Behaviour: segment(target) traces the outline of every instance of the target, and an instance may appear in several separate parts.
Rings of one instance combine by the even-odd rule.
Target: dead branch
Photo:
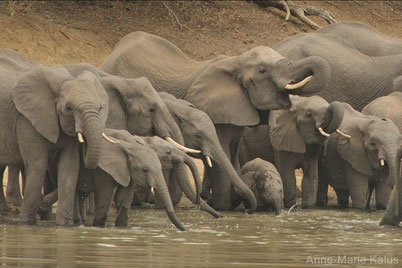
[[[169,12],[169,16],[176,21],[177,24],[180,28],[181,29],[185,28],[190,29],[187,26],[181,23],[180,22],[177,16],[172,9],[168,6],[167,1],[164,1],[162,2],[165,7],[168,11]]]
[[[335,16],[330,12],[325,9],[312,6],[300,6],[293,3],[295,2],[285,0],[277,1],[271,0],[267,1],[261,0],[255,0],[254,2],[260,6],[265,8],[266,7],[272,7],[280,9],[286,12],[285,20],[289,20],[290,14],[294,16],[299,18],[299,19],[310,27],[314,29],[318,29],[322,26],[320,26],[308,18],[307,16],[318,16],[326,20],[329,24],[336,23]]]

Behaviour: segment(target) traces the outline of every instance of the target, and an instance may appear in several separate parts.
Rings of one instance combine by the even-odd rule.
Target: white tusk
[[[314,76],[309,76],[307,77],[301,81],[295,84],[290,84],[290,83],[285,86],[285,89],[289,90],[293,90],[301,87],[308,83],[312,78]]]
[[[151,188],[151,193],[154,194],[155,194],[155,191],[153,185]]]
[[[206,160],[209,167],[212,168],[212,163],[211,158],[207,155],[205,155]]]
[[[351,138],[351,136],[342,132],[341,130],[337,129],[336,128],[336,132],[340,135],[349,139]]]
[[[179,149],[185,152],[190,153],[194,153],[198,154],[202,152],[199,150],[197,150],[185,147],[185,146],[179,144],[170,137],[168,136],[166,136],[165,139],[166,140],[175,146]]]
[[[110,143],[115,144],[119,144],[120,142],[110,138],[111,137],[109,137],[104,133],[102,133],[103,138]]]
[[[380,161],[381,166],[384,166],[385,164],[384,159],[381,158]]]
[[[84,143],[84,139],[83,138],[82,133],[78,132],[77,134],[79,142],[82,143]]]
[[[331,135],[327,133],[321,128],[323,127],[319,127],[318,129],[320,133],[324,136],[328,137]]]

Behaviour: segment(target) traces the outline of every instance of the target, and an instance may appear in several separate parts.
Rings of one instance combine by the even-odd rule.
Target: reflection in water
[[[402,265],[402,237],[401,228],[381,226],[377,225],[383,214],[378,212],[371,213],[352,210],[343,211],[333,210],[294,210],[289,214],[285,213],[277,218],[273,213],[258,213],[251,215],[240,212],[223,212],[226,217],[216,220],[207,214],[187,207],[177,209],[178,216],[191,231],[181,233],[169,222],[164,211],[137,209],[130,212],[130,226],[126,228],[114,228],[112,222],[115,215],[111,213],[107,228],[83,227],[67,228],[55,227],[53,222],[40,222],[38,226],[21,226],[14,224],[0,222],[0,266],[45,267],[219,267],[274,267],[305,266],[312,265],[312,258],[320,259],[321,263],[316,263],[314,267],[322,267],[322,261],[334,260],[340,262],[336,267],[347,267],[348,258],[366,258],[366,263],[358,263],[359,259],[354,259],[356,265],[370,264],[379,266],[379,261],[399,262],[395,266]],[[15,222],[17,215],[6,215],[4,218]]]

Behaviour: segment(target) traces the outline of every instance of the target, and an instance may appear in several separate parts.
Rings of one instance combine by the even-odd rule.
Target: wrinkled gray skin
[[[315,206],[317,193],[318,177],[318,158],[323,149],[328,138],[320,133],[318,129],[321,126],[325,132],[329,134],[333,133],[341,124],[343,117],[343,105],[338,102],[329,103],[319,96],[305,97],[291,96],[292,106],[290,110],[285,110],[275,111],[275,125],[270,128],[265,126],[261,126],[256,129],[251,128],[246,130],[244,134],[240,151],[240,155],[241,163],[243,164],[257,157],[263,158],[265,160],[274,162],[282,178],[284,190],[284,201],[285,207],[289,208],[295,204],[297,186],[296,185],[295,169],[299,168],[303,168],[302,191],[302,208],[309,208]]]
[[[370,115],[374,115],[383,118],[387,118],[393,121],[396,125],[402,134],[402,92],[395,92],[387,96],[381,97],[368,104],[362,111],[363,114]],[[401,178],[402,174],[399,171],[399,178],[395,182],[393,191],[391,192],[391,196],[384,216],[380,224],[385,225],[398,225],[402,220],[402,214],[401,210],[402,206],[402,199]],[[402,151],[402,142],[399,149],[399,156],[395,159],[389,161],[396,161],[396,171],[401,169],[397,167],[401,165]]]
[[[241,169],[241,178],[245,183],[252,190],[256,197],[257,201],[257,210],[262,211],[275,211],[276,215],[280,215],[284,207],[283,200],[284,197],[283,190],[282,180],[277,170],[273,164],[267,161],[263,160],[259,158],[256,158],[251,161],[247,162]],[[244,199],[245,207],[248,207],[247,201]],[[236,192],[236,186],[235,189]]]
[[[314,93],[324,88],[327,84],[330,74],[329,68],[325,61],[317,57],[311,57],[296,62],[290,61],[268,47],[257,47],[247,51],[238,57],[219,56],[213,59],[201,62],[191,59],[173,44],[163,38],[142,32],[134,32],[121,39],[112,52],[102,65],[102,70],[109,73],[125,77],[137,77],[144,76],[148,78],[157,91],[165,91],[178,98],[187,100],[199,109],[207,113],[215,125],[218,136],[225,154],[227,155],[238,172],[240,171],[237,156],[238,146],[244,127],[267,122],[267,110],[284,109],[291,107],[288,94],[303,94]],[[242,189],[250,203],[250,212],[255,211],[256,201],[254,196],[240,179],[232,176],[227,177],[223,169],[216,165],[205,171],[211,179],[212,193],[212,207],[220,210],[232,208],[231,195],[232,191],[231,184],[242,185]],[[313,77],[307,84],[291,91],[285,89],[285,85],[298,83],[313,74]]]
[[[366,115],[356,111],[348,104],[344,103],[345,113],[343,121],[339,128],[342,132],[352,135],[350,139],[334,134],[329,138],[326,155],[319,159],[319,182],[317,200],[317,205],[326,207],[327,199],[328,184],[332,186],[336,192],[338,200],[338,204],[342,207],[348,207],[350,194],[353,208],[369,208],[369,204],[372,190],[375,189],[376,205],[377,209],[386,209],[391,191],[394,183],[397,179],[399,172],[399,161],[397,161],[402,137],[396,125],[390,119],[382,119],[376,116]],[[384,159],[384,167],[381,166],[381,159]]]
[[[134,135],[157,135],[161,137],[165,137],[169,136],[179,143],[183,144],[183,138],[180,129],[170,114],[165,104],[158,94],[146,78],[127,79],[109,75],[88,64],[75,64],[63,66],[69,71],[71,75],[76,76],[84,71],[89,71],[99,76],[99,80],[106,92],[109,100],[109,112],[105,127],[116,129],[123,129],[127,130]],[[19,181],[12,177],[11,181]],[[16,193],[20,190],[14,190]]]
[[[182,132],[185,146],[202,151],[200,154],[192,154],[192,156],[203,160],[204,164],[204,169],[208,170],[207,162],[205,157],[208,156],[212,161],[212,165],[217,165],[227,177],[239,177],[239,175],[231,164],[229,159],[224,152],[216,132],[214,124],[206,113],[196,108],[190,103],[185,100],[177,99],[172,95],[165,92],[160,92],[160,97],[161,96],[173,117],[178,124]],[[204,197],[209,197],[205,192],[206,190],[209,194],[210,187],[209,178],[204,178],[203,187]],[[232,199],[232,208],[236,207],[236,201]],[[234,182],[238,182],[237,178]],[[242,185],[239,186],[241,190]]]
[[[336,35],[344,39],[355,47],[364,54],[371,56],[384,56],[391,55],[402,54],[402,39],[392,37],[384,34],[378,31],[370,25],[355,21],[351,21],[349,22],[341,22],[333,24],[330,24],[317,30],[316,33],[323,33]]]
[[[193,187],[189,181],[189,179],[186,165],[190,168],[195,181],[196,189],[201,190],[201,180],[195,163],[191,157],[176,148],[166,141],[158,137],[154,136],[155,137],[142,137],[149,147],[155,151],[161,163],[164,176],[169,189],[170,194],[174,206],[180,201],[183,192],[194,204],[200,204],[200,209],[209,213],[216,218],[222,217],[219,213],[212,208],[203,200],[199,198],[199,190],[195,194]],[[146,202],[149,200],[144,200],[143,196],[151,196],[149,192],[144,189],[139,189],[141,190],[136,192],[136,196],[140,197],[141,201]],[[157,191],[155,198],[155,206],[159,208],[163,207],[160,196]]]
[[[75,188],[78,174],[79,165],[77,132],[81,132],[85,140],[85,148],[83,157],[86,168],[96,168],[100,158],[102,135],[108,111],[108,97],[96,76],[89,72],[84,72],[76,78],[72,77],[63,67],[52,68],[37,64],[28,70],[22,67],[18,72],[14,72],[19,64],[13,61],[14,58],[23,58],[23,56],[9,50],[0,50],[0,56],[1,97],[0,102],[2,109],[0,117],[1,130],[0,139],[4,144],[0,146],[0,154],[1,172],[8,165],[25,165],[26,186],[24,192],[24,199],[20,216],[20,222],[24,224],[34,224],[36,220],[36,215],[41,199],[41,191],[48,164],[48,159],[57,156],[57,161],[59,184],[59,202],[56,219],[57,225],[72,225],[72,219]],[[0,203],[5,204],[4,194],[1,190]]]
[[[378,97],[387,95],[393,92],[402,90],[402,53],[396,55],[375,57],[364,54],[344,39],[336,35],[321,33],[302,33],[288,38],[280,42],[273,47],[280,54],[294,60],[300,60],[312,56],[318,56],[326,60],[330,66],[331,72],[331,77],[328,82],[328,86],[319,92],[318,94],[329,102],[337,101],[349,103],[352,107],[358,111],[362,110],[364,106]]]
[[[120,130],[106,129],[105,131],[109,136],[114,138],[120,144],[111,144],[103,141],[102,154],[98,168],[91,173],[89,178],[95,186],[95,203],[94,226],[104,226],[116,186],[120,191],[120,195],[124,195],[117,204],[118,212],[115,223],[116,226],[127,226],[128,222],[128,212],[131,207],[134,194],[134,189],[138,187],[155,187],[171,221],[181,231],[187,230],[177,217],[173,207],[167,186],[163,177],[162,168],[160,161],[154,151],[147,146],[143,139],[137,136],[133,136],[124,130]],[[87,189],[81,189],[77,189],[86,191]]]

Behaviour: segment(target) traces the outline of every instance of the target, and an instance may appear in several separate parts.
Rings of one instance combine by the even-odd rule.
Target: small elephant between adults
[[[348,104],[344,103],[345,116],[339,128],[342,131],[351,135],[351,138],[346,138],[333,133],[329,139],[326,154],[320,159],[319,168],[319,187],[317,198],[317,205],[327,205],[327,197],[328,185],[331,185],[335,190],[338,200],[338,204],[342,207],[348,207],[350,194],[353,207],[362,209],[369,208],[371,193],[375,190],[376,209],[386,209],[394,182],[398,181],[399,167],[399,153],[402,136],[398,128],[391,120],[369,115],[365,115],[355,110]]]
[[[273,164],[259,158],[255,158],[244,165],[241,169],[241,178],[255,194],[257,199],[257,211],[275,211],[275,215],[280,215],[284,209],[284,205],[283,201],[284,197],[282,180],[279,173]],[[244,200],[245,207],[248,207],[247,200]]]
[[[402,92],[395,92],[389,95],[381,97],[368,104],[362,111],[363,114],[377,116],[382,118],[386,118],[392,120],[398,128],[401,134],[402,132]],[[382,219],[380,224],[385,225],[398,225],[402,220],[402,214],[401,210],[402,206],[402,191],[401,187],[402,171],[397,167],[401,165],[402,151],[402,142],[399,149],[399,156],[396,157],[396,171],[400,170],[399,176],[394,183],[394,187],[391,193],[391,196],[384,216]]]
[[[240,169],[237,157],[239,143],[244,127],[267,123],[269,110],[290,108],[289,94],[309,94],[314,93],[326,87],[330,76],[329,65],[319,57],[311,57],[297,61],[291,61],[281,55],[270,48],[261,46],[251,49],[240,55],[231,57],[222,55],[206,61],[197,61],[187,56],[176,46],[163,38],[144,32],[133,32],[122,38],[102,65],[102,70],[115,75],[134,78],[144,76],[148,78],[157,91],[165,91],[178,98],[187,100],[199,109],[207,113],[215,125],[216,131],[224,152],[231,161],[238,173]],[[238,176],[227,176],[226,171],[217,165],[206,168],[211,181],[212,192],[211,203],[215,209],[223,210],[232,209],[232,184],[239,185],[243,183]],[[256,199],[250,190],[245,193],[250,203],[250,213],[256,209]]]
[[[288,110],[275,111],[273,116],[275,123],[271,128],[267,126],[260,126],[255,129],[251,128],[246,130],[243,137],[239,158],[245,163],[257,157],[275,163],[283,182],[285,207],[288,208],[296,204],[296,192],[297,188],[296,183],[295,169],[303,168],[302,191],[302,208],[309,208],[315,206],[317,193],[318,177],[318,158],[322,151],[325,151],[325,145],[329,135],[337,130],[343,119],[344,112],[343,105],[338,102],[329,103],[319,96],[305,97],[291,96],[292,108]]]

